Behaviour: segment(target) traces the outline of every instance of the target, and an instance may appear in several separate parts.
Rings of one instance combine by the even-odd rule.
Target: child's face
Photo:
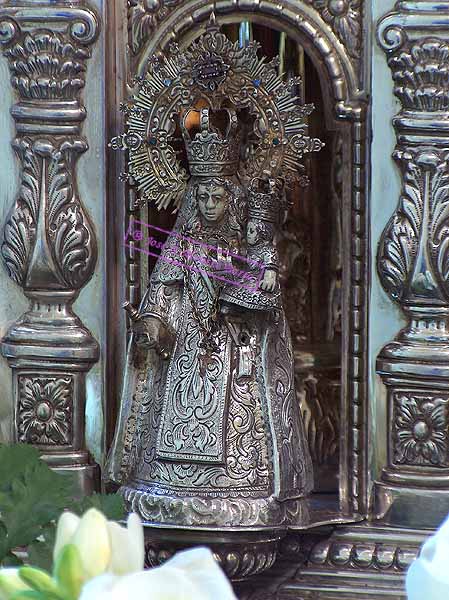
[[[258,237],[258,233],[256,225],[254,222],[249,222],[247,228],[247,241],[248,245],[255,245],[257,241]]]

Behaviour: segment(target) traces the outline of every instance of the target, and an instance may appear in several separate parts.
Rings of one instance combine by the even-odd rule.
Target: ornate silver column
[[[384,232],[378,251],[378,272],[385,290],[405,313],[408,323],[395,340],[382,350],[377,360],[377,369],[387,387],[388,405],[388,463],[375,487],[375,514],[391,524],[416,527],[434,527],[445,517],[449,504],[449,263],[449,31],[447,27],[449,2],[422,1],[398,2],[394,13],[388,15],[379,22],[378,41],[387,54],[394,82],[394,92],[403,107],[393,122],[397,137],[397,146],[394,155],[402,174],[402,190],[398,206]]]
[[[98,344],[71,309],[73,303],[94,272],[97,254],[94,227],[82,205],[77,189],[76,172],[77,158],[88,149],[80,127],[87,116],[80,97],[84,86],[86,63],[90,56],[90,47],[97,38],[99,26],[95,13],[78,0],[11,0],[0,7],[0,42],[11,71],[11,82],[20,99],[11,109],[18,135],[12,144],[21,162],[21,186],[5,226],[2,253],[8,272],[30,301],[30,309],[9,330],[2,343],[2,352],[12,368],[15,409],[14,433],[17,441],[35,445],[53,468],[77,470],[83,490],[88,491],[94,484],[95,465],[91,463],[84,441],[85,375],[100,356]]]

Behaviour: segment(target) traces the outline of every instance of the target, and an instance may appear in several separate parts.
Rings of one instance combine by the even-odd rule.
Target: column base
[[[75,473],[80,494],[89,494],[100,489],[100,478],[97,465],[93,464],[85,445],[85,428],[86,374],[99,358],[99,346],[88,329],[84,327],[79,319],[72,311],[72,304],[77,295],[77,291],[41,291],[25,292],[31,301],[31,308],[21,319],[14,323],[1,343],[1,351],[12,370],[14,405],[14,441],[34,446],[41,454],[42,459],[55,471]]]
[[[373,511],[374,517],[391,526],[419,529],[436,529],[449,512],[449,467],[447,461],[449,449],[449,437],[447,433],[449,424],[449,347],[445,321],[428,322],[423,334],[422,322],[413,321],[414,326],[401,332],[399,340],[388,344],[381,352],[377,360],[377,371],[386,387],[388,402],[388,460],[380,479],[374,483],[374,496]],[[446,309],[439,309],[445,317]],[[421,339],[425,332],[430,337]]]

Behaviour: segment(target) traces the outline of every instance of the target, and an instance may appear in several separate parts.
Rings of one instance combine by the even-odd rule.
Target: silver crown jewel
[[[234,175],[238,172],[241,142],[241,137],[238,130],[238,121],[236,111],[229,109],[224,109],[220,111],[213,111],[208,108],[203,108],[198,111],[194,109],[189,110],[181,120],[181,127],[186,148],[190,174],[197,177],[228,177]],[[193,114],[199,114],[199,131],[193,132],[188,130],[186,124],[187,119]],[[227,121],[224,132],[211,120],[218,120],[219,113],[224,116]]]

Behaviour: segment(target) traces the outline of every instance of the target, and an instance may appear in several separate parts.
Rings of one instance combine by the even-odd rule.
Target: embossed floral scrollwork
[[[349,53],[354,58],[360,57],[361,43],[361,0],[312,0],[311,2],[314,7],[319,10],[324,20],[330,24],[337,35],[345,45]]]
[[[71,442],[71,407],[72,381],[71,377],[49,378],[23,377],[19,379],[20,391],[18,413],[18,437],[20,442],[44,445],[65,445]]]
[[[447,436],[448,422],[448,397],[422,396],[404,392],[397,392],[394,397],[394,442],[395,462],[400,464],[436,466],[447,466],[448,454],[449,449]]]

